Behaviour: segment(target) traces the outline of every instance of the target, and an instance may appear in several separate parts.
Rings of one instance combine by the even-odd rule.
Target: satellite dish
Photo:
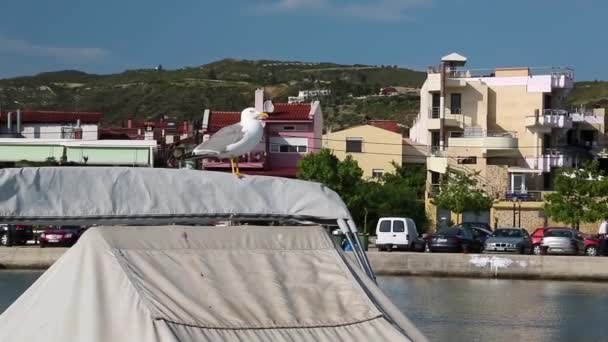
[[[263,105],[263,109],[265,113],[273,113],[274,111],[274,106],[272,102],[273,101],[265,101]]]

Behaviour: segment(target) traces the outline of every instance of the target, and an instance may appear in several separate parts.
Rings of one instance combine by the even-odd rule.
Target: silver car
[[[545,254],[555,254],[574,255],[583,254],[585,250],[584,245],[584,238],[580,232],[574,229],[550,229],[545,231],[541,246],[542,252]]]
[[[489,236],[485,242],[484,253],[509,253],[530,254],[532,250],[532,242],[529,234],[524,228],[498,228]]]

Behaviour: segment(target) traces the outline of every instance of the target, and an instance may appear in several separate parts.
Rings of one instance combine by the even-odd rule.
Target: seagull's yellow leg
[[[237,177],[242,178],[244,175],[240,173],[238,163],[238,159],[236,159],[235,162],[235,166],[236,172],[234,173]]]
[[[231,173],[234,174],[235,174],[235,170],[234,159],[232,158],[230,158],[231,169]]]

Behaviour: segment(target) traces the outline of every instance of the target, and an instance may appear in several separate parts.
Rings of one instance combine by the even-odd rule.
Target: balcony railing
[[[515,202],[519,201],[524,202],[543,202],[546,194],[552,193],[549,191],[533,191],[528,190],[524,191],[509,191],[505,192],[501,200],[506,201],[511,201]]]
[[[440,117],[440,107],[432,107],[430,108],[429,109],[429,118],[432,119],[439,119]]]

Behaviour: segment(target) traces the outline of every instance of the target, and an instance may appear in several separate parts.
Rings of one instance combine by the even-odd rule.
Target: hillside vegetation
[[[32,76],[0,80],[0,102],[5,109],[18,100],[27,109],[98,111],[103,112],[106,123],[119,123],[127,118],[153,118],[164,114],[179,119],[192,119],[201,117],[205,109],[238,111],[252,104],[256,88],[264,86],[269,96],[276,101],[287,101],[287,96],[296,96],[299,90],[312,89],[330,89],[333,95],[322,102],[328,116],[327,121],[332,127],[361,122],[367,116],[402,119],[404,113],[417,111],[417,98],[411,96],[384,98],[356,98],[377,93],[380,87],[389,85],[416,88],[424,82],[425,73],[389,66],[342,65],[330,63],[315,63],[235,60],[227,59],[198,67],[183,68],[178,70],[156,70],[152,69],[132,70],[117,74],[99,75],[70,70],[44,73]]]
[[[426,73],[390,66],[348,65],[324,63],[285,62],[265,60],[255,61],[226,59],[198,67],[191,67],[174,70],[158,70],[152,69],[130,70],[118,74],[98,75],[71,70],[43,73],[39,75],[0,80],[0,103],[5,110],[18,100],[27,109],[98,111],[104,113],[105,124],[117,124],[129,118],[144,119],[165,115],[178,119],[197,119],[201,117],[205,109],[238,111],[252,104],[256,87],[265,87],[268,96],[276,102],[286,102],[289,96],[296,96],[299,90],[314,89],[330,89],[332,93],[330,97],[322,99],[327,128],[334,130],[363,122],[367,119],[394,119],[408,125],[419,110],[419,100],[415,92],[397,96],[385,97],[375,96],[381,87],[392,86],[411,88],[419,88],[425,80]],[[570,105],[592,107],[597,106],[608,107],[608,82],[577,82],[568,100]]]

